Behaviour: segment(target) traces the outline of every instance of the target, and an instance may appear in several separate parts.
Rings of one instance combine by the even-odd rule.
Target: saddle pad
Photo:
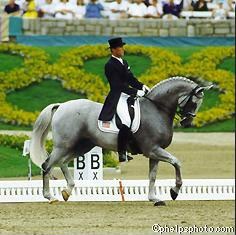
[[[98,126],[101,131],[111,133],[118,133],[119,131],[116,124],[115,115],[111,121],[102,122],[104,121],[98,120]],[[131,127],[131,131],[134,133],[138,131],[140,124],[140,120],[141,116],[140,111],[139,99],[136,99],[134,105],[134,119]]]

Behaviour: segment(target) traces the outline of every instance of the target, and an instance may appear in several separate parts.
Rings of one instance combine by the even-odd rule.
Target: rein
[[[164,111],[168,114],[169,114],[170,116],[171,112],[165,108],[165,106],[155,103],[154,101],[145,95],[143,97],[150,101],[152,103],[158,108],[159,108]]]

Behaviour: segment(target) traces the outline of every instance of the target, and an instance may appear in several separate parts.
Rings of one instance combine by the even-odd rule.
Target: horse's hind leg
[[[48,202],[51,203],[58,201],[58,200],[51,195],[49,187],[49,183],[50,173],[54,166],[65,156],[65,152],[62,149],[58,148],[54,148],[48,159],[42,164],[43,174],[43,196],[50,201]]]
[[[68,164],[67,163],[63,163],[60,167],[67,182],[67,188],[62,190],[62,195],[64,200],[67,201],[72,192],[73,189],[75,184],[73,178],[70,173],[68,168]]]
[[[44,198],[48,199],[50,204],[51,203],[58,201],[57,199],[53,197],[50,193],[49,185],[49,181],[50,175],[49,175],[51,170],[47,171],[44,171],[43,169],[43,194]]]
[[[71,194],[75,184],[73,179],[70,173],[68,168],[68,164],[66,163],[61,163],[61,165],[60,166],[65,178],[67,182],[67,188],[63,190],[62,191],[62,195],[64,200],[67,201]],[[94,147],[94,144],[88,140],[84,140],[77,144],[77,148],[80,149],[80,152],[76,154],[78,154],[81,156],[88,152],[89,151]],[[71,159],[71,155],[68,153],[65,159],[66,159],[65,162],[66,162]]]

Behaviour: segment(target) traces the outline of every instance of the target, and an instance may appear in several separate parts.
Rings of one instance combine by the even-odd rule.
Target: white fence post
[[[25,140],[24,143],[23,151],[22,156],[24,157],[28,157],[28,180],[31,180],[32,178],[32,168],[30,156],[29,157],[30,151],[30,140]]]

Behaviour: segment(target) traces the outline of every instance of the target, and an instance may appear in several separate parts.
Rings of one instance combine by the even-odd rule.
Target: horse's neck
[[[170,110],[170,112],[175,111],[176,111],[178,100],[181,95],[188,94],[193,88],[195,83],[191,83],[183,80],[174,80],[172,81],[168,81],[153,88],[153,89],[148,96],[151,100],[153,100],[156,104],[160,106],[164,106],[165,108]]]

